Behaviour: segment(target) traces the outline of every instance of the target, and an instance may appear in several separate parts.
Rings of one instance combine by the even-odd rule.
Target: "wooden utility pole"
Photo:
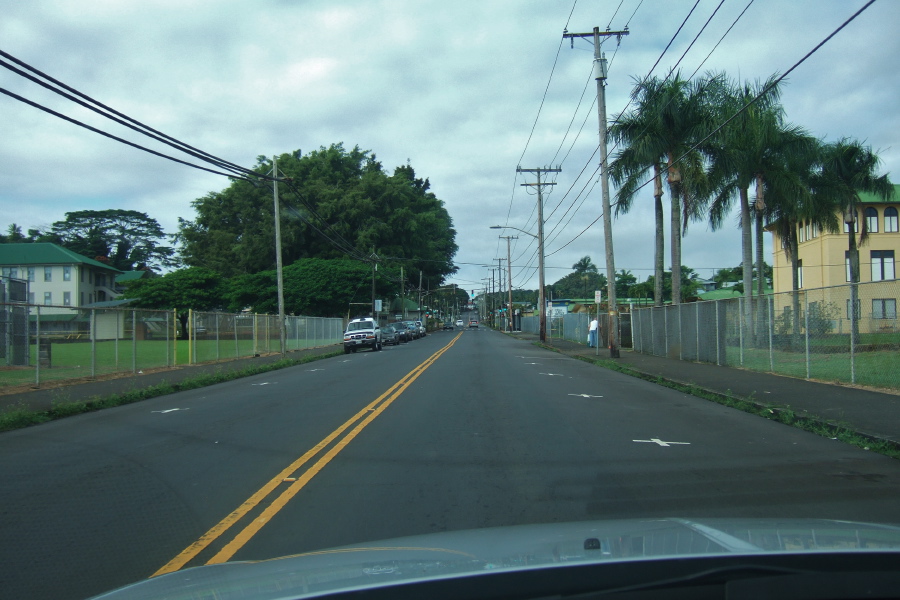
[[[280,345],[280,352],[283,357],[286,351],[285,313],[282,250],[280,220],[280,208],[278,178],[277,163],[277,157],[273,155],[273,180],[274,202],[274,215],[276,258],[277,290],[278,314],[278,322]]]
[[[518,167],[516,172],[528,172],[535,173],[537,178],[537,183],[526,183],[520,185],[536,187],[537,192],[538,224],[539,283],[539,305],[540,315],[539,338],[542,343],[546,343],[546,314],[544,264],[544,243],[543,228],[544,224],[543,215],[542,186],[547,185],[555,185],[555,182],[541,182],[541,173],[556,172],[561,172],[561,168],[541,168],[525,169]]]
[[[607,131],[605,93],[605,82],[607,77],[606,60],[600,49],[600,37],[616,36],[620,43],[622,37],[629,34],[627,29],[615,32],[607,30],[601,33],[598,27],[594,27],[592,32],[575,34],[564,33],[564,38],[585,38],[589,37],[593,39],[594,47],[594,74],[597,86],[599,130],[601,157],[601,171],[602,203],[607,277],[608,281],[608,345],[611,358],[619,358],[618,321],[617,301],[615,287],[615,267],[612,228],[611,206],[609,192],[607,144]]]
[[[507,243],[507,263],[508,271],[507,275],[508,297],[508,331],[513,332],[513,313],[512,290],[511,256],[510,240],[514,239],[518,239],[518,236],[498,236],[502,239],[506,239]]]

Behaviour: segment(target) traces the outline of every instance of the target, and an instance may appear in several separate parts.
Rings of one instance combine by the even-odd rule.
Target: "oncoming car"
[[[464,323],[462,319],[458,319],[455,324],[457,328],[458,327],[464,327]]]
[[[343,337],[344,353],[354,352],[361,347],[366,347],[370,348],[374,351],[378,351],[382,349],[382,333],[380,328],[376,322],[371,318],[359,318],[353,320],[348,324]]]

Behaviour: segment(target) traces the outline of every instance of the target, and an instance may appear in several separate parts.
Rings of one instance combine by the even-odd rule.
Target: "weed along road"
[[[347,355],[0,434],[0,590],[9,598],[82,598],[161,573],[226,561],[264,559],[343,545],[425,533],[517,524],[650,517],[720,517],[817,518],[900,523],[900,462],[564,356],[484,328],[436,332],[411,343]]]

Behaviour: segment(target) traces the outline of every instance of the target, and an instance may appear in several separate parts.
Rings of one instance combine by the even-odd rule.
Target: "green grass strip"
[[[48,411],[36,411],[23,407],[13,407],[0,414],[0,432],[9,431],[43,423],[62,418],[128,404],[181,391],[196,389],[245,377],[343,355],[343,349],[325,354],[283,359],[269,364],[257,365],[231,371],[224,370],[213,373],[201,374],[178,383],[163,383],[108,396],[95,396],[85,401],[64,401],[56,403]]]
[[[831,422],[812,415],[805,414],[801,415],[788,407],[759,403],[750,398],[743,398],[706,389],[696,385],[681,383],[637,371],[618,363],[611,359],[596,359],[576,355],[575,358],[618,372],[749,413],[825,437],[838,440],[851,445],[896,459],[900,459],[900,444],[854,431],[845,424]],[[548,346],[537,344],[545,349],[556,350]]]

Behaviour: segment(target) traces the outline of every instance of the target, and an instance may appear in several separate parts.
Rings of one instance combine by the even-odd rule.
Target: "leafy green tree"
[[[637,284],[637,278],[629,271],[622,269],[617,272],[615,277],[616,297],[619,298],[624,298],[629,296],[629,291],[633,286]]]
[[[695,297],[700,287],[698,280],[698,275],[692,268],[682,265],[680,270],[681,280],[679,288],[682,295],[682,301]],[[655,289],[655,285],[654,276],[649,276],[647,282],[630,287],[629,291],[637,294],[633,297],[645,297],[648,291]],[[664,301],[672,302],[672,295],[673,291],[672,280],[672,271],[665,271],[664,276],[663,285]],[[642,285],[646,285],[646,287],[638,287]]]
[[[582,272],[580,273],[576,271],[565,276],[554,283],[548,286],[547,297],[550,298],[552,293],[552,298],[579,298],[583,299],[592,298],[594,290],[602,289],[606,289],[607,283],[606,275],[595,272]]]
[[[592,261],[590,256],[584,256],[575,263],[572,267],[576,274],[594,273],[598,273],[598,268]]]
[[[708,190],[702,165],[702,155],[694,148],[706,132],[712,129],[714,118],[710,105],[718,85],[718,78],[704,79],[693,82],[681,78],[679,72],[663,80],[655,77],[638,81],[632,93],[637,107],[610,128],[610,137],[626,146],[610,166],[610,175],[619,189],[616,201],[617,213],[627,211],[636,192],[642,187],[647,174],[652,169],[655,183],[656,229],[656,280],[662,271],[660,250],[662,245],[661,172],[666,170],[670,193],[671,251],[675,271],[676,303],[680,301],[680,292],[681,238],[689,219],[699,214]]]
[[[408,273],[421,271],[426,279],[438,282],[457,270],[452,261],[457,249],[452,221],[443,203],[430,190],[429,180],[418,178],[410,165],[399,166],[388,176],[374,154],[356,147],[348,151],[339,143],[301,156],[299,151],[278,156],[279,175],[290,180],[279,184],[283,259],[285,266],[304,258],[332,259],[368,256],[374,247],[383,260],[402,259]],[[237,179],[221,192],[212,192],[192,202],[198,216],[192,220],[180,219],[178,239],[182,244],[182,254],[185,264],[210,268],[227,277],[257,273],[273,269],[275,265],[273,199],[272,183],[256,184]],[[260,156],[255,170],[262,174],[272,171],[272,160]]]
[[[369,303],[371,299],[371,286],[372,270],[370,265],[349,259],[319,259],[312,258],[298,260],[283,268],[285,313],[308,316],[341,317],[358,313],[368,316],[371,312],[369,307],[350,303]],[[229,309],[236,312],[245,309],[263,313],[277,313],[277,290],[276,271],[270,270],[258,273],[236,276],[229,281],[224,295]],[[396,296],[399,277],[389,268],[379,268],[376,274],[376,293],[379,298]]]
[[[53,223],[49,230],[30,229],[27,234],[30,241],[56,243],[68,249],[92,259],[100,259],[115,268],[124,271],[146,268],[156,269],[177,266],[174,248],[161,244],[167,236],[157,221],[144,213],[131,210],[110,209],[106,210],[86,210],[67,212],[64,220]]]
[[[210,270],[198,267],[175,270],[160,277],[135,280],[128,284],[123,297],[135,299],[132,305],[137,308],[160,309],[179,309],[178,315],[182,328],[182,337],[187,337],[188,309],[200,311],[220,310],[224,308],[223,296],[226,288],[220,275]]]
[[[847,225],[851,288],[851,306],[858,307],[859,258],[858,245],[866,242],[868,233],[865,220],[863,218],[858,241],[855,226],[860,221],[859,208],[859,192],[872,193],[884,200],[892,198],[894,194],[894,187],[890,182],[887,174],[877,175],[881,161],[871,149],[858,141],[845,138],[827,146],[823,151],[823,168],[822,175],[829,189],[833,190],[844,213],[844,220]],[[858,308],[856,308],[851,319],[851,332],[855,342],[859,342]]]

